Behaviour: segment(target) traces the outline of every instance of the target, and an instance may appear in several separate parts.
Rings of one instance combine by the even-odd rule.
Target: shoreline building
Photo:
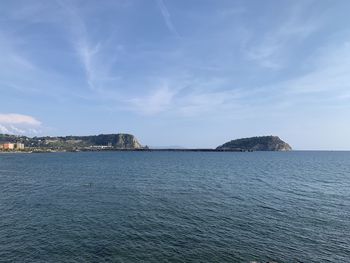
[[[16,143],[15,144],[15,149],[20,150],[24,150],[24,148],[25,148],[23,143],[18,142]]]
[[[15,144],[13,143],[8,142],[6,143],[5,143],[1,146],[3,146],[2,149],[7,150],[13,150],[15,146]]]
[[[7,143],[0,144],[0,150],[24,150],[25,147],[23,143],[19,142],[13,143],[9,142],[5,142]]]

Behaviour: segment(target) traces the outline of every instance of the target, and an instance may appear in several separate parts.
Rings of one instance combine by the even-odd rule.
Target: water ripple
[[[350,253],[350,152],[238,153],[214,153],[164,152],[160,153],[128,152],[112,152],[108,153],[73,153],[9,155],[0,155],[0,262],[254,262],[348,262]]]

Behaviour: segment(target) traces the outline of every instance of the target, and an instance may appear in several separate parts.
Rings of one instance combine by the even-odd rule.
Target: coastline
[[[179,149],[171,149],[173,148],[165,149],[123,149],[114,148],[110,149],[74,149],[70,150],[66,149],[42,149],[38,150],[16,151],[0,151],[0,154],[18,154],[47,153],[57,153],[70,152],[74,153],[81,152],[258,152],[256,151],[249,150],[229,149],[221,149],[201,148]],[[279,152],[283,152],[285,151],[281,151]]]

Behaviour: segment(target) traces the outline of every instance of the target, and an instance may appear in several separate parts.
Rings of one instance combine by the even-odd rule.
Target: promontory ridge
[[[261,136],[259,137],[254,137],[238,139],[230,141],[216,148],[217,150],[242,151],[288,151],[292,150],[292,147],[287,143],[282,140],[277,136]]]
[[[87,150],[107,150],[111,149],[122,150],[131,150],[142,149],[143,147],[133,135],[129,134],[105,134],[86,136],[62,136],[52,137],[48,136],[44,137],[30,137],[4,134],[0,134],[0,144],[7,147],[13,144],[15,149],[18,144],[24,145],[26,150],[51,151],[64,151]]]

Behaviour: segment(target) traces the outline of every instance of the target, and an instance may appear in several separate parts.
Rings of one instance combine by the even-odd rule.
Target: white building
[[[17,142],[15,145],[15,148],[18,150],[23,150],[24,148],[24,144],[22,143]]]

